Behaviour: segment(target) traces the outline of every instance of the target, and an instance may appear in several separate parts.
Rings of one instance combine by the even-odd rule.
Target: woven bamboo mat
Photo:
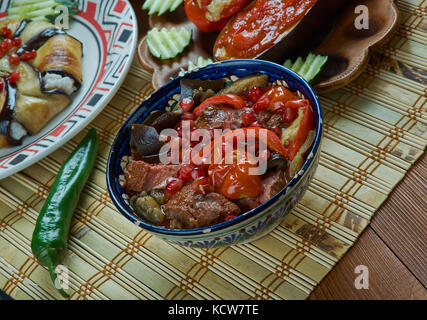
[[[426,103],[426,52],[427,26],[425,18],[425,1],[417,0],[397,1],[402,17],[401,27],[390,43],[373,53],[369,66],[362,76],[345,88],[320,97],[325,115],[325,128],[320,165],[313,181],[303,199],[280,226],[267,236],[249,244],[209,250],[185,248],[169,244],[151,235],[129,222],[118,213],[108,196],[105,180],[106,162],[110,146],[119,127],[132,111],[151,93],[150,77],[135,61],[126,81],[113,100],[91,125],[97,129],[101,140],[100,152],[92,175],[76,212],[65,265],[69,267],[69,282],[72,292],[71,299],[305,299],[315,287],[354,243],[384,200],[410,167],[423,152],[427,142]],[[52,284],[47,271],[36,263],[31,253],[30,243],[35,221],[60,166],[87,131],[86,129],[67,144],[37,164],[0,182],[0,288],[15,299],[60,299]]]

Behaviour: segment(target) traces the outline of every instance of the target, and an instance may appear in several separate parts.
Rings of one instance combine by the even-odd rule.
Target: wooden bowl
[[[283,57],[283,61],[289,58],[295,59],[296,56],[303,55],[312,50],[318,54],[328,55],[329,59],[315,87],[316,92],[328,92],[342,87],[355,79],[363,72],[369,61],[369,49],[380,46],[389,40],[398,27],[399,21],[399,12],[393,0],[352,0],[327,30],[323,30],[310,43],[314,45],[294,54],[290,57]],[[165,14],[159,17],[155,15],[149,17],[144,10],[141,20],[146,21],[141,30],[144,35],[150,28],[174,27],[180,27],[184,26],[193,30],[193,40],[190,46],[180,55],[174,59],[162,60],[156,58],[149,52],[144,36],[138,47],[138,57],[141,64],[148,72],[152,73],[152,85],[154,89],[158,89],[172,78],[177,76],[181,68],[186,69],[190,61],[196,62],[198,56],[213,59],[213,47],[218,33],[201,33],[187,18],[182,5],[174,12]],[[365,5],[369,11],[369,28],[358,30],[355,26],[355,20],[357,16],[354,9],[360,5]]]

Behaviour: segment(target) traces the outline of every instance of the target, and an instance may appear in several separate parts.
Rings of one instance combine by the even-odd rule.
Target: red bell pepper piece
[[[290,101],[294,100],[298,100],[298,97],[292,91],[287,88],[283,86],[274,86],[269,90],[258,100],[254,106],[254,109],[258,109],[258,104],[264,101],[268,102],[266,106],[259,108],[264,110],[268,109],[275,113],[283,113],[285,110],[285,104]],[[254,110],[258,112],[260,111]]]
[[[211,155],[215,153],[215,147],[221,146],[222,148],[222,143],[226,141],[227,137],[233,136],[238,136],[241,134],[243,134],[245,138],[247,137],[249,130],[254,130],[254,139],[259,139],[265,136],[261,135],[261,130],[265,130],[266,134],[266,139],[268,141],[263,141],[271,151],[273,151],[287,158],[288,156],[288,152],[281,142],[279,137],[272,131],[264,128],[256,127],[248,127],[244,128],[241,128],[230,131],[221,136],[214,139],[211,144],[206,146],[201,150],[202,154],[200,155]],[[214,153],[210,152],[214,151]]]
[[[242,129],[246,132],[250,129],[255,130],[255,138],[258,139],[261,137],[260,134],[261,130],[266,130],[267,132],[267,141],[262,141],[267,144],[267,148],[281,155],[287,159],[288,153],[286,149],[281,142],[280,138],[278,137],[274,131],[259,127],[248,127]]]
[[[197,117],[199,117],[204,110],[209,106],[213,105],[224,104],[230,105],[236,109],[241,109],[245,107],[246,105],[245,101],[240,97],[236,95],[232,94],[222,94],[224,95],[219,95],[211,97],[203,101],[193,112],[193,114]]]
[[[289,101],[286,103],[286,107],[293,108],[304,108],[304,112],[297,132],[294,138],[290,142],[287,147],[288,156],[291,161],[295,157],[299,150],[306,140],[308,136],[310,130],[312,130],[314,126],[314,119],[312,111],[308,100],[304,99],[304,100]]]

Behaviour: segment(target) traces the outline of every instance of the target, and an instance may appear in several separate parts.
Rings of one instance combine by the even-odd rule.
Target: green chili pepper
[[[91,129],[63,165],[60,170],[41,211],[37,220],[32,239],[31,247],[34,255],[43,266],[47,267],[53,282],[55,284],[57,277],[55,270],[58,265],[62,263],[66,253],[68,236],[72,217],[80,197],[81,192],[89,177],[95,162],[99,143],[97,133],[95,129]],[[67,298],[68,294],[62,289],[57,288],[61,295]]]

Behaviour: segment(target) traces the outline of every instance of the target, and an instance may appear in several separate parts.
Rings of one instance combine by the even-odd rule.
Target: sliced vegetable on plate
[[[282,57],[292,55],[307,47],[314,37],[340,10],[350,0],[293,0],[283,1],[255,0],[235,15],[222,30],[218,37],[214,46],[213,53],[217,60],[256,58],[278,62],[283,62]]]
[[[78,12],[77,8],[78,4],[77,1],[71,0],[49,0],[45,1],[33,0],[14,0],[8,10],[8,19],[23,19],[42,20],[46,20],[54,23],[56,18],[62,13],[58,10],[55,9],[59,6],[64,6],[68,8],[68,12],[70,16],[74,15]]]
[[[147,34],[146,39],[148,47],[152,55],[160,59],[171,59],[183,52],[185,48],[189,46],[192,38],[192,30],[184,28],[177,29],[173,27],[174,28],[169,29],[163,28],[160,31],[156,28],[151,29]]]
[[[316,80],[322,71],[325,65],[328,60],[328,56],[317,55],[310,53],[304,61],[302,57],[298,57],[294,63],[288,58],[283,65],[298,74],[311,84]]]
[[[82,60],[83,56],[83,45],[79,40],[47,21],[39,21],[14,19],[0,21],[0,97],[5,95],[6,99],[0,98],[0,148],[4,148],[22,145],[24,138],[38,134],[53,118],[72,103],[74,94],[80,89],[83,82]]]
[[[200,56],[197,59],[196,64],[193,63],[193,61],[190,61],[186,70],[182,68],[181,69],[180,73],[179,71],[179,76],[183,76],[186,72],[189,72],[198,68],[201,68],[209,64],[213,63],[213,60],[209,58],[204,58]]]
[[[163,14],[168,11],[171,12],[175,11],[178,7],[182,4],[183,0],[145,0],[145,1],[142,7],[143,10],[149,10],[148,14],[151,15],[155,14],[156,12],[158,16],[159,16]]]

